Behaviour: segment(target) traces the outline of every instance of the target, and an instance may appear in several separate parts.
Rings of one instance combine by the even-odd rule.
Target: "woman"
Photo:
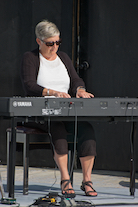
[[[59,45],[61,44],[60,33],[56,25],[51,22],[45,20],[37,24],[35,31],[36,35],[36,41],[40,47],[30,52],[26,52],[23,57],[21,71],[21,75],[26,97],[27,96],[53,96],[63,98],[69,98],[73,97],[80,98],[93,98],[94,95],[85,91],[85,85],[83,81],[77,74],[69,57],[64,52],[58,51]],[[96,153],[96,144],[94,136],[93,128],[89,123],[85,122],[79,122],[78,125],[78,145],[79,147],[78,152],[82,168],[83,175],[83,179],[81,187],[85,194],[91,196],[97,196],[97,192],[93,189],[91,179],[91,173],[93,166]],[[61,186],[62,194],[67,194],[68,197],[75,197],[75,193],[71,185],[70,179],[67,166],[68,156],[67,157],[68,152],[67,139],[66,141],[67,132],[71,131],[69,123],[60,121],[58,122],[52,122],[50,127],[51,131],[52,138],[52,142],[54,146],[54,158],[59,168],[61,175]],[[47,130],[47,124],[45,123],[44,125],[38,124],[41,129]]]

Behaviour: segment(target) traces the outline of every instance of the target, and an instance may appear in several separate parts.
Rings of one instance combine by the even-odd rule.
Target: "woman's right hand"
[[[42,94],[42,96],[53,96],[61,98],[70,98],[72,97],[68,94],[64,92],[61,92],[50,89],[44,88]],[[47,92],[48,92],[48,93],[47,94]]]
[[[55,97],[64,98],[70,98],[72,97],[68,94],[64,92],[61,92],[55,91],[54,95]]]

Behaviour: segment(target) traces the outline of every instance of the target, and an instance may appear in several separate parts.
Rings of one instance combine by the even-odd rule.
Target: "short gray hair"
[[[55,36],[60,35],[60,32],[55,24],[47,20],[44,20],[40,22],[36,25],[35,31],[36,37],[40,39],[40,40],[44,40],[45,38],[49,38]]]

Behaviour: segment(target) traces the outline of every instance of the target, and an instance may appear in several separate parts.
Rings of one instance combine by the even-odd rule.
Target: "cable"
[[[99,206],[111,206],[109,207],[114,206],[127,206],[125,205],[129,206],[136,205],[137,207],[138,203],[105,203],[103,204],[95,204],[95,207],[97,206],[101,207]]]
[[[76,106],[74,102],[70,102],[69,104],[68,111],[68,115],[69,117],[69,113],[72,108],[71,106],[73,105],[74,106],[75,116],[75,125],[74,140],[73,155],[72,164],[70,170],[70,179],[71,181],[71,176],[73,172],[73,170],[75,159],[76,151],[77,135],[77,117]],[[52,141],[52,136],[50,130],[50,122],[51,122],[50,118],[50,114],[49,112],[48,121],[48,133],[50,140],[52,146],[54,151],[55,151],[55,149],[54,145]],[[49,191],[49,193],[51,189],[56,182],[57,180],[56,176],[55,174],[55,179],[56,179],[54,183],[52,185]],[[47,104],[48,109],[50,109],[50,106],[48,101]],[[55,163],[56,165],[56,162]]]
[[[76,146],[77,134],[77,119],[76,108],[75,103],[71,103],[73,102],[69,103],[72,104],[74,106],[75,114],[75,127],[74,140],[74,144],[73,155],[73,159],[71,168],[70,173],[70,178],[71,180],[71,176],[73,172],[73,170],[75,159]],[[69,108],[70,110],[70,105]],[[69,115],[69,114],[68,113],[68,115]]]
[[[131,121],[130,136],[130,146],[131,160],[132,168],[135,169],[134,158],[135,160],[134,156],[133,141],[133,136],[136,136],[132,133],[134,133],[134,124],[133,115],[134,103],[129,102],[127,103],[126,112],[128,109],[129,104],[132,104],[132,109],[131,120],[129,121]],[[130,171],[132,172],[131,176],[131,180],[132,182],[130,183],[132,188],[132,183],[133,181],[135,177],[135,170],[132,170],[134,171]]]
[[[50,122],[51,122],[50,118],[50,114],[49,112],[48,121],[48,134],[50,141],[51,144],[53,149],[53,153],[55,150],[55,148],[52,140],[52,136],[50,130],[51,132],[50,127]],[[49,190],[49,194],[52,188],[55,184],[57,181],[56,171],[54,170],[55,180],[53,184],[51,186]],[[49,110],[50,108],[49,102],[48,101],[47,104]],[[54,159],[55,164],[55,168],[56,170],[57,166],[55,161]]]

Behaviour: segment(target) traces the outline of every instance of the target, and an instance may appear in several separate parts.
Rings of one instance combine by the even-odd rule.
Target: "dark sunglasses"
[[[41,40],[46,46],[50,47],[54,45],[55,44],[59,46],[61,43],[61,38],[60,40],[53,42],[55,41],[48,42],[44,42],[46,41]]]

